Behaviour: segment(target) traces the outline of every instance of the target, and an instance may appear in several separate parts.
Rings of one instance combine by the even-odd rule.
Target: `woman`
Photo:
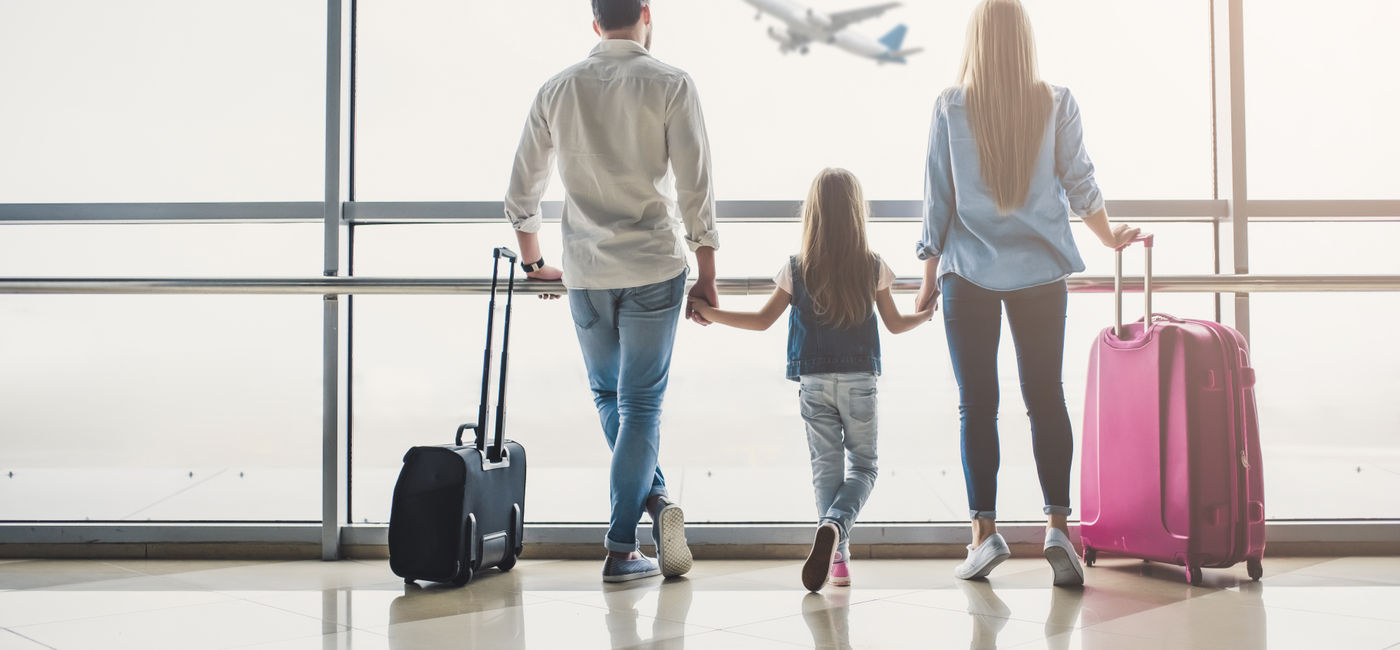
[[[1111,228],[1084,144],[1079,109],[1068,89],[1047,84],[1038,77],[1032,26],[1019,0],[985,0],[977,6],[970,21],[959,84],[944,91],[936,102],[926,167],[924,231],[917,255],[927,263],[917,306],[922,309],[943,294],[945,329],[960,396],[962,454],[973,534],[967,560],[954,571],[959,579],[983,578],[1011,555],[1005,540],[995,530],[996,477],[999,463],[997,354],[1004,303],[1017,352],[1023,397],[1029,409],[1036,461],[1048,519],[1044,549],[1057,585],[1082,585],[1083,572],[1068,536],[1069,484],[1074,445],[1061,380],[1067,296],[1065,278],[1085,269],[1071,233],[1069,212],[1078,213],[1103,245],[1115,248],[1133,240],[1140,232],[1124,225]]]

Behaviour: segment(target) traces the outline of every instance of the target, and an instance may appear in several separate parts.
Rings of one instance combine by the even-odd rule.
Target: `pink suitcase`
[[[1245,560],[1250,578],[1260,579],[1265,541],[1263,477],[1254,392],[1255,374],[1249,363],[1247,342],[1238,331],[1212,321],[1181,319],[1151,312],[1151,236],[1141,238],[1146,248],[1145,320],[1122,326],[1122,249],[1118,251],[1115,279],[1116,327],[1103,330],[1093,345],[1089,366],[1083,435],[1080,529],[1086,566],[1093,566],[1098,553],[1104,552],[1185,566],[1190,584],[1201,584],[1202,567],[1225,568]]]

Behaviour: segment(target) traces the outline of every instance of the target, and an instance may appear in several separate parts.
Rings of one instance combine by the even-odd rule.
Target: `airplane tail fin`
[[[908,31],[907,25],[899,24],[887,34],[880,38],[879,42],[892,52],[898,52],[902,46]]]

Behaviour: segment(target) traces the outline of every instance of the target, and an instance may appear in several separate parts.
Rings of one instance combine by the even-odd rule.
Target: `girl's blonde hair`
[[[974,10],[968,28],[959,81],[965,90],[970,124],[978,147],[981,176],[1003,215],[1020,208],[1026,201],[1035,164],[1053,103],[1053,90],[1039,78],[1034,36],[1030,21],[1019,0],[983,0]]]
[[[875,296],[877,257],[869,250],[865,224],[869,213],[860,183],[852,173],[843,169],[827,168],[814,181],[802,209],[804,225],[799,269],[819,320],[843,329],[853,328],[865,322],[871,314]]]

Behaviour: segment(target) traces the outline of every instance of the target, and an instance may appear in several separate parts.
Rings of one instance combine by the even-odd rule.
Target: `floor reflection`
[[[807,593],[802,600],[802,612],[804,620],[811,634],[814,647],[847,650],[851,649],[849,618],[850,589],[838,589],[824,593]]]
[[[997,648],[999,635],[1011,620],[1017,618],[1017,614],[998,594],[992,583],[986,580],[964,581],[960,580],[955,583],[966,599],[967,605],[966,610],[971,620],[970,648],[978,650]],[[1049,603],[1047,610],[1022,612],[1020,620],[1037,620],[1039,611],[1045,611],[1043,629],[1047,647],[1053,650],[1066,650],[1071,646],[1073,630],[1078,627],[1085,594],[1085,589],[1049,587],[1043,590]]]
[[[601,586],[596,562],[532,561],[509,573],[487,572],[462,589],[439,585],[406,586],[381,562],[0,561],[0,596],[0,648],[177,648],[256,647],[265,650],[299,650],[307,647],[410,650],[450,647],[514,650],[524,648],[673,648],[741,650],[795,646],[826,648],[1049,648],[1053,650],[1147,650],[1204,647],[1255,650],[1294,648],[1400,648],[1400,558],[1272,558],[1264,582],[1251,582],[1242,569],[1208,571],[1203,586],[1187,585],[1178,568],[1114,558],[1093,569],[1084,589],[1052,588],[1050,568],[1035,558],[1013,559],[988,581],[963,582],[948,577],[953,561],[868,561],[857,589],[830,588],[812,595],[795,588],[796,561],[700,562],[690,578]]]
[[[464,589],[441,584],[404,584],[402,595],[390,602],[388,635],[390,647],[421,647],[415,643],[409,643],[395,634],[395,625],[455,617],[455,627],[461,633],[453,643],[466,648],[498,648],[502,650],[523,650],[527,648],[524,597],[518,574],[504,573],[485,577]]]
[[[659,586],[653,581],[642,581],[638,584],[603,585],[603,594],[607,609],[605,622],[613,648],[651,648],[655,647],[684,648],[685,626],[693,598],[693,584],[685,576],[665,580]],[[651,635],[647,638],[642,638],[640,620],[644,616],[637,608],[638,603],[654,590],[657,594],[656,610],[651,615]]]

